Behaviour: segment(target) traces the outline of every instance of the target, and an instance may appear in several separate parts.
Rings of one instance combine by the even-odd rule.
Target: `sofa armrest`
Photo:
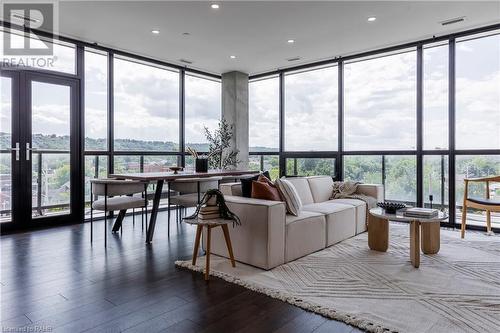
[[[232,182],[234,183],[224,183],[220,184],[220,190],[224,196],[242,196],[242,192],[241,183],[237,182]]]
[[[370,196],[376,198],[377,202],[383,202],[384,200],[384,189],[383,185],[379,184],[359,184],[357,188],[357,189],[356,193]]]
[[[225,200],[229,209],[241,219],[241,225],[233,227],[229,226],[229,231],[233,247],[234,256],[236,260],[250,265],[265,269],[270,269],[284,263],[285,257],[285,219],[286,211],[284,202],[255,199],[235,196],[225,196]],[[211,252],[221,256],[227,257],[227,248],[222,234],[218,228],[214,228],[212,235]],[[205,249],[205,237],[202,242]]]

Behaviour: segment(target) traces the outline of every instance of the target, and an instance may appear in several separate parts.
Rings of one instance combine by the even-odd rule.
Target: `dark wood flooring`
[[[207,284],[201,274],[174,267],[174,260],[191,258],[194,230],[192,226],[172,224],[170,240],[166,234],[166,213],[160,213],[153,243],[147,247],[145,243],[145,231],[141,230],[140,218],[136,218],[135,227],[128,216],[124,222],[123,234],[108,234],[108,249],[103,246],[103,220],[94,223],[94,242],[91,247],[89,237],[90,223],[1,236],[1,321],[2,331],[16,327],[39,327],[38,331],[57,332],[203,332],[361,332],[343,323],[331,320],[213,277]]]

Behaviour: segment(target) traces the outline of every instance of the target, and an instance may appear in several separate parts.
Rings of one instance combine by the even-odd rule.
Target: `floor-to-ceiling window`
[[[221,113],[221,95],[220,76],[184,68],[81,42],[62,40],[54,44],[54,54],[45,56],[33,66],[2,64],[1,103],[2,114],[0,175],[1,185],[1,222],[12,221],[13,154],[10,150],[15,144],[11,131],[11,116],[21,104],[17,99],[30,93],[30,113],[33,133],[28,137],[33,143],[30,153],[31,186],[27,186],[32,194],[33,220],[41,217],[64,214],[72,210],[74,202],[79,202],[78,212],[84,206],[88,209],[90,198],[90,178],[105,177],[110,173],[167,171],[170,166],[184,164],[184,153],[181,148],[191,144],[201,144],[198,150],[206,150],[203,128],[216,129]],[[24,44],[22,33],[13,29],[12,40],[14,45]],[[73,160],[72,153],[83,147],[83,157]],[[0,37],[12,33],[2,28]],[[40,41],[33,39],[31,46],[42,45]],[[13,63],[20,63],[21,57],[12,57]],[[25,81],[30,88],[26,93],[23,89]],[[11,88],[21,86],[21,91]],[[77,173],[82,175],[77,177],[70,176]]]
[[[145,151],[174,152],[179,151],[179,74],[177,70],[136,61],[132,59],[114,57],[114,147],[115,151]]]
[[[500,36],[498,31],[447,38],[417,44],[412,48],[406,48],[385,53],[372,52],[367,56],[333,60],[329,67],[319,69],[314,65],[273,72],[275,83],[273,89],[258,82],[271,79],[260,73],[250,85],[261,86],[265,94],[250,86],[250,142],[258,142],[258,135],[252,136],[252,128],[272,128],[272,124],[263,125],[258,118],[262,111],[256,106],[252,106],[252,97],[262,105],[261,97],[276,92],[272,99],[277,121],[274,128],[281,128],[279,161],[282,175],[298,175],[331,174],[345,179],[384,184],[386,199],[436,207],[448,211],[453,218],[450,223],[460,220],[463,195],[463,179],[469,177],[491,176],[500,173]],[[485,226],[485,212],[470,210],[467,224]],[[485,184],[471,186],[470,193],[475,196],[485,196]],[[490,184],[490,197],[500,197],[500,184]],[[493,227],[500,226],[500,215],[492,214]],[[253,163],[256,167],[264,164],[260,156],[255,156]],[[342,173],[334,169],[341,166]],[[449,206],[457,208],[449,212]]]
[[[12,176],[13,170],[12,165],[13,159],[10,150],[12,146],[12,128],[11,124],[12,120],[12,79],[7,77],[0,77],[0,95],[1,99],[0,108],[0,178],[1,182],[0,187],[0,223],[5,222],[9,222],[12,220],[13,192],[13,181]]]
[[[414,49],[402,53],[381,55],[374,58],[358,60],[345,63],[344,68],[344,151],[369,151],[416,150],[416,53]]]
[[[378,180],[384,185],[386,199],[407,202],[415,205],[417,199],[416,168],[416,117],[417,53],[415,49],[410,49],[399,53],[383,54],[364,59],[355,59],[344,64],[344,150],[353,156],[346,157],[344,165],[344,175],[350,179],[361,181],[366,177],[372,180]],[[370,152],[366,157],[355,155],[365,152]],[[363,169],[367,171],[357,173]],[[366,162],[370,167],[364,166]]]
[[[78,154],[76,142],[77,136],[74,130],[77,120],[78,110],[75,102],[78,98],[76,71],[77,65],[77,49],[74,44],[3,28],[0,34],[3,43],[0,48],[2,83],[2,120],[1,139],[2,160],[0,174],[0,212],[4,215],[18,220],[13,222],[23,227],[48,221],[47,217],[55,217],[59,221],[71,219],[78,202],[71,189],[78,186],[75,182],[78,166],[71,162]],[[4,42],[15,48],[23,47],[25,43],[32,48],[43,48],[50,46],[51,54],[34,57],[4,54]]]
[[[198,152],[208,152],[208,141],[206,137],[206,130],[212,132],[217,129],[221,116],[221,80],[198,75],[190,74],[185,76],[185,148],[191,147]],[[189,155],[185,156],[186,167],[194,168],[194,159]]]
[[[178,70],[145,62],[140,62],[129,58],[115,57],[113,66],[114,80],[114,114],[113,118],[114,154],[114,173],[168,171],[168,166],[174,166],[178,164],[178,155],[169,153],[179,152],[179,76]],[[143,152],[147,154],[137,154]]]
[[[273,179],[279,177],[279,156],[274,154],[279,151],[280,140],[279,121],[279,76],[272,76],[254,80],[249,83],[249,149],[250,153],[249,160],[249,169],[254,170],[269,171]]]
[[[93,178],[106,177],[108,173],[108,128],[109,124],[108,117],[108,57],[107,53],[92,49],[86,48],[84,53],[85,65],[85,75],[84,117],[85,121],[84,132],[84,141],[85,157],[84,161],[85,189],[84,191],[87,213],[90,206],[90,180]]]
[[[456,167],[455,174],[455,195],[457,211],[456,216],[458,222],[461,216],[464,186],[463,179],[496,175],[500,175],[500,34],[495,34],[491,35],[479,35],[458,39],[456,45],[456,144],[457,154],[455,162]],[[486,218],[485,211],[471,210],[467,216],[467,224],[484,226]],[[471,184],[469,192],[473,196],[485,196],[486,184]],[[500,199],[500,183],[490,185],[490,198]],[[500,214],[492,212],[492,222],[494,227],[500,227]],[[461,150],[467,150],[462,155]]]
[[[290,72],[286,73],[284,79],[284,128],[285,174],[297,176],[316,175],[322,175],[326,174],[335,176],[336,154],[338,147],[338,67],[330,66]],[[322,152],[326,156],[316,157],[306,152]]]

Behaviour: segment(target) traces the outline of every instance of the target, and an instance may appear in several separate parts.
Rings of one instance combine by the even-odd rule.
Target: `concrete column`
[[[234,71],[222,74],[222,118],[226,120],[229,124],[233,125],[234,133],[232,143],[232,147],[239,150],[238,158],[241,162],[237,166],[238,169],[248,169],[249,155],[249,115],[248,92],[248,74]]]

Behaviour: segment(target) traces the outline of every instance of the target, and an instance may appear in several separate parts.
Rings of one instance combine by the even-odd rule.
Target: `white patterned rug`
[[[421,255],[420,268],[416,269],[411,265],[409,255],[409,229],[407,225],[391,224],[389,251],[384,253],[369,250],[367,243],[367,232],[292,262],[267,271],[239,263],[233,269],[227,259],[214,256],[211,260],[211,275],[282,300],[327,317],[342,321],[371,332],[500,332],[500,237],[468,232],[465,239],[461,241],[459,231],[441,230],[441,249],[437,255]],[[187,261],[177,261],[176,265],[199,271],[204,271],[204,258],[199,258],[195,268]]]

